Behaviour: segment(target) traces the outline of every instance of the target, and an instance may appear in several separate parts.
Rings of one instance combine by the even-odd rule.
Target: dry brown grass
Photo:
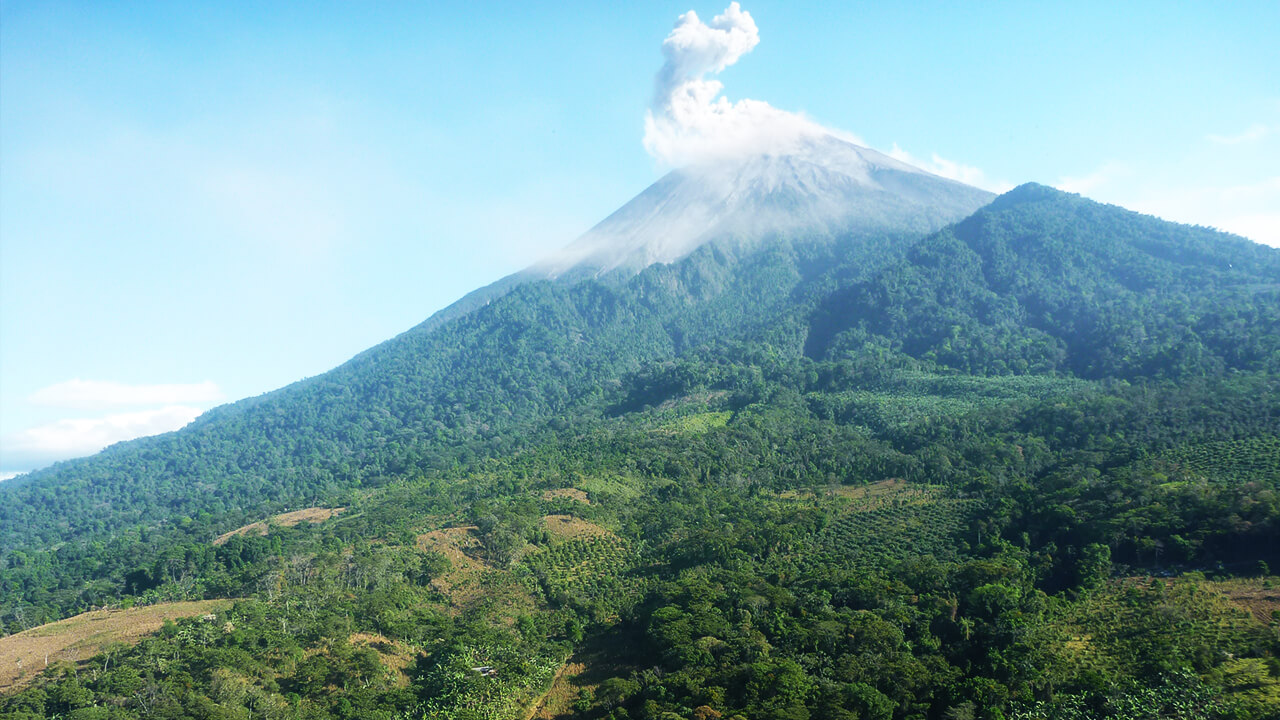
[[[577,488],[559,488],[545,491],[542,495],[542,499],[549,501],[557,499],[566,499],[589,505],[591,504],[588,496],[586,492]]]
[[[420,653],[402,643],[391,640],[380,634],[364,633],[354,633],[347,639],[353,647],[367,647],[375,651],[383,664],[395,673],[395,686],[400,687],[408,687],[411,681],[406,670],[414,661]]]
[[[314,523],[322,522],[343,512],[346,508],[326,508],[314,507],[280,514],[275,516],[268,521],[263,521],[250,524],[224,534],[214,540],[212,545],[217,546],[224,544],[233,536],[262,536],[269,533],[269,522],[285,527],[292,527],[303,522]]]
[[[569,539],[592,538],[613,535],[610,531],[600,526],[585,520],[567,515],[548,515],[543,518],[544,526],[550,534],[562,539]]]
[[[214,612],[230,604],[228,600],[167,603],[121,610],[96,610],[35,628],[0,639],[0,693],[14,692],[28,684],[48,665],[58,661],[82,662],[96,655],[109,645],[120,643],[131,645],[160,629],[166,621]]]
[[[1213,587],[1224,594],[1229,602],[1249,612],[1260,622],[1268,625],[1272,620],[1274,612],[1280,610],[1280,576],[1266,578],[1238,578],[1213,582]]]
[[[421,550],[439,552],[449,560],[451,566],[449,571],[433,579],[431,585],[448,599],[451,613],[456,614],[464,610],[482,607],[496,619],[507,625],[514,625],[516,614],[533,611],[535,603],[525,586],[508,570],[492,566],[483,557],[483,550],[474,525],[433,530],[417,537],[417,545]]]
[[[852,500],[860,500],[892,496],[904,490],[907,486],[906,481],[898,478],[888,479],[864,485],[838,485],[832,486],[825,491],[835,496]],[[809,490],[787,490],[779,494],[780,498],[789,499],[813,498],[816,496]]]
[[[532,706],[525,720],[553,720],[559,718],[571,718],[580,715],[572,708],[583,689],[595,691],[604,680],[611,677],[627,677],[640,668],[621,663],[617,647],[613,645],[619,639],[615,637],[610,639],[598,638],[578,647],[557,673],[551,687],[543,698]]]
[[[532,706],[526,716],[526,720],[543,719],[549,720],[570,713],[574,702],[578,699],[581,689],[571,681],[586,671],[586,665],[580,662],[568,662],[558,670],[548,691],[539,701]]]
[[[432,586],[451,600],[457,606],[463,599],[463,594],[476,586],[478,578],[488,567],[479,557],[481,546],[479,540],[474,533],[476,526],[464,526],[434,530],[421,535],[417,539],[418,546],[421,550],[438,552],[444,555],[450,562],[450,570],[432,580]]]

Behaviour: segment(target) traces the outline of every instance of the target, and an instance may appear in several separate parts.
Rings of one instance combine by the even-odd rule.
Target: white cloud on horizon
[[[107,381],[84,380],[77,378],[38,389],[27,398],[33,405],[87,410],[126,406],[153,405],[208,404],[222,401],[225,397],[217,384],[211,381],[183,384],[132,385]]]
[[[114,443],[179,429],[189,423],[211,406],[225,399],[222,390],[213,381],[179,384],[131,384],[77,379],[42,387],[25,398],[30,406],[97,413],[89,416],[63,417],[21,430],[6,433],[0,440],[4,470],[0,474],[0,481],[55,462],[93,454]]]
[[[176,430],[188,424],[203,412],[202,408],[186,405],[172,405],[163,407],[91,418],[70,418],[16,432],[6,438],[6,451],[17,457],[29,457],[45,463],[93,454],[114,443]]]

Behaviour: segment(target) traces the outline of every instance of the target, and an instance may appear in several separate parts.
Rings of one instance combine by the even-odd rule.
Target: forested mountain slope
[[[128,443],[0,485],[0,549],[49,547],[59,542],[97,536],[139,523],[180,521],[206,513],[229,528],[255,519],[265,509],[310,503],[410,466],[445,467],[474,455],[504,453],[536,436],[549,420],[599,412],[604,390],[646,362],[677,357],[692,348],[734,341],[797,346],[804,334],[796,302],[857,278],[900,255],[916,238],[964,216],[989,200],[991,194],[917,170],[867,149],[830,138],[798,155],[761,157],[673,172],[586,235],[553,270],[538,266],[477,291],[418,326],[327,373],[262,396],[212,410],[179,432]]]
[[[915,245],[904,259],[879,271],[876,275],[823,300],[807,344],[808,355],[825,358],[879,343],[962,371],[982,373],[1068,372],[1081,377],[1165,377],[1280,368],[1280,254],[1273,249],[1207,229],[1177,225],[1036,185],[1025,185],[1007,193],[971,217]]]
[[[966,220],[912,245],[910,234],[850,235],[834,242],[782,241],[752,252],[729,243],[710,243],[679,263],[654,265],[630,278],[521,282],[493,301],[444,323],[427,322],[334,370],[267,395],[214,409],[180,432],[128,443],[0,486],[0,548],[38,548],[141,523],[214,515],[228,528],[256,519],[266,509],[309,503],[411,467],[445,467],[477,455],[502,454],[531,441],[553,417],[558,427],[601,410],[624,373],[699,349],[742,343],[817,358],[907,356],[970,373],[1064,372],[1087,378],[1169,377],[1276,368],[1280,360],[1280,252],[1220,233],[1168,223],[1035,185],[1013,190]]]
[[[639,270],[519,281],[372,349],[325,375],[210,412],[180,432],[125,444],[0,487],[0,618],[11,632],[91,606],[221,597],[246,598],[222,616],[176,624],[132,649],[52,669],[0,706],[10,716],[406,718],[512,720],[516,718],[891,718],[1268,718],[1280,715],[1280,639],[1271,616],[1280,606],[1270,568],[1280,562],[1280,252],[1209,230],[1176,225],[1030,184],[929,235],[907,229],[782,238],[757,247],[730,236],[700,244],[680,260]],[[336,518],[211,543],[219,534],[303,503],[346,507]]]
[[[70,461],[0,486],[0,537],[4,548],[42,547],[143,522],[191,517],[203,512],[225,517],[230,528],[252,519],[239,512],[313,501],[343,488],[352,488],[410,464],[444,468],[474,455],[502,453],[531,441],[553,417],[562,425],[581,412],[598,413],[622,374],[654,361],[674,358],[696,347],[760,338],[798,348],[803,334],[791,299],[838,266],[860,273],[901,253],[912,236],[889,235],[830,244],[778,243],[767,250],[740,257],[714,244],[673,265],[656,265],[621,283],[590,279],[571,283],[542,280],[521,283],[499,298],[438,326],[429,322],[358,356],[335,370],[263,396],[214,409],[181,431],[117,445],[92,458]]]

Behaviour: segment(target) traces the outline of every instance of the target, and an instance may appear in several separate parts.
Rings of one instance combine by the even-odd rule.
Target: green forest
[[[1280,252],[1205,228],[1175,225],[1032,184],[1015,189],[964,221],[931,235],[782,238],[755,253],[716,244],[634,276],[521,283],[465,313],[415,328],[320,377],[209,412],[190,426],[0,484],[0,621],[7,639],[96,607],[121,612],[183,600],[227,599],[216,612],[165,623],[156,633],[78,660],[55,658],[31,681],[0,696],[0,718],[289,718],[673,720],[930,720],[1068,718],[1266,719],[1280,717],[1280,508]],[[274,516],[308,507],[343,509],[322,522],[283,523]],[[258,533],[224,534],[259,521]]]

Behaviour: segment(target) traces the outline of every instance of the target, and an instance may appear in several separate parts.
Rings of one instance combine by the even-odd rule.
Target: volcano
[[[751,249],[778,237],[824,240],[845,236],[896,231],[930,232],[972,213],[995,197],[991,193],[929,173],[880,153],[827,134],[797,139],[785,153],[757,154],[702,163],[670,172],[559,253],[532,267],[526,275],[550,277],[596,275],[618,271],[631,275],[652,264],[675,262],[706,243],[721,240]]]

